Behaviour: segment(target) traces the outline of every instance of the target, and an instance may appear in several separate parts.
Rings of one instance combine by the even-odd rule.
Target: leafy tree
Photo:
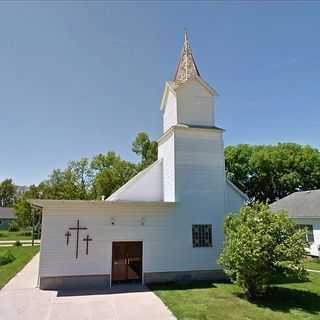
[[[25,197],[27,199],[37,199],[42,198],[43,192],[41,189],[41,184],[38,186],[34,185],[30,185],[27,190],[23,193],[23,197]]]
[[[78,192],[78,199],[88,199],[89,191],[92,182],[93,174],[90,164],[90,162],[87,158],[83,158],[78,161],[71,161],[67,169],[64,173],[69,182],[72,181],[71,185],[67,186],[72,189],[75,184]]]
[[[92,170],[88,159],[85,158],[78,161],[71,161],[68,166],[65,170],[58,169],[54,169],[52,173],[50,174],[48,179],[40,183],[38,187],[34,187],[30,190],[27,191],[28,197],[29,199],[31,194],[37,198],[52,199],[65,199],[69,200],[74,199],[86,199],[90,198],[90,194],[92,183]]]
[[[32,210],[31,205],[24,196],[23,198],[18,199],[14,207],[15,213],[17,217],[17,219],[18,225],[24,228],[32,225]]]
[[[277,199],[284,197],[295,191],[315,189],[320,188],[320,151],[317,149],[292,143],[280,143],[276,145],[267,145],[255,146],[247,145],[229,146],[225,148],[225,155],[226,171],[227,177],[251,198],[254,200],[273,202]]]
[[[136,153],[137,155],[141,156],[141,166],[144,168],[151,164],[155,161],[157,160],[157,142],[155,141],[151,141],[147,133],[143,132],[139,132],[132,144],[132,151]]]
[[[77,194],[76,189],[75,183],[71,175],[66,175],[64,170],[58,169],[54,169],[52,173],[50,174],[48,179],[40,183],[39,187],[40,191],[45,199],[71,199]],[[74,186],[74,192],[66,192],[66,185],[70,186],[70,185]]]
[[[219,260],[232,281],[240,285],[245,291],[248,297],[253,299],[265,293],[272,283],[275,276],[288,275],[300,278],[304,278],[306,273],[304,269],[303,260],[307,244],[304,239],[306,230],[297,231],[295,225],[288,217],[284,211],[275,213],[271,213],[267,205],[258,203],[254,203],[250,206],[241,207],[239,214],[233,214],[228,216],[225,221],[224,228],[226,239],[223,251]]]
[[[109,151],[105,154],[99,154],[93,158],[92,162],[91,163],[91,169],[98,173],[104,171],[105,169],[109,169],[113,167],[117,162],[121,161],[121,158],[113,151]]]
[[[98,198],[102,196],[108,197],[110,195],[124,184],[136,174],[138,173],[138,166],[134,164],[124,160],[120,159],[120,157],[115,155],[115,153],[110,153],[110,152],[105,155],[99,155],[93,159],[92,164],[98,171],[95,177],[94,184],[94,189],[96,193],[96,197]]]
[[[14,184],[12,180],[13,179],[6,179],[0,183],[0,206],[3,207],[12,207],[15,201],[17,188]]]

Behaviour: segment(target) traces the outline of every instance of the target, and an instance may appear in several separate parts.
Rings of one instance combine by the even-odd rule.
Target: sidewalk
[[[45,291],[37,288],[37,279],[39,259],[39,253],[29,263],[25,268],[12,279],[9,282],[0,292],[0,319],[3,320],[109,320],[174,320],[175,318],[168,309],[157,296],[146,288],[139,286],[134,291],[128,292],[124,286],[119,291],[117,288],[95,291]]]

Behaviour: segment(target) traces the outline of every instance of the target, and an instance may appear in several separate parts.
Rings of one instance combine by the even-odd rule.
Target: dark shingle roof
[[[301,218],[305,217],[316,218],[320,218],[320,189],[318,190],[305,191],[297,192],[293,193],[288,196],[281,199],[271,204],[270,207],[272,211],[276,211],[281,209],[285,209],[290,217],[295,218]]]
[[[0,208],[0,218],[5,219],[12,219],[16,218],[13,208],[1,207]]]

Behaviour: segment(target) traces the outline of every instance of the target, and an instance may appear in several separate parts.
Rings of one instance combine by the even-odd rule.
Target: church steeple
[[[174,77],[172,81],[167,81],[165,87],[161,102],[160,110],[163,112],[163,129],[165,133],[170,128],[177,125],[212,127],[214,126],[214,97],[218,93],[205,81],[201,77],[191,50],[187,32],[184,33],[184,42],[180,57]]]
[[[188,38],[188,36],[187,32],[185,32],[184,37],[184,42],[182,50],[180,56],[175,75],[173,81],[178,85],[192,78],[195,78],[196,76],[200,77],[200,73],[199,72],[193,56]]]

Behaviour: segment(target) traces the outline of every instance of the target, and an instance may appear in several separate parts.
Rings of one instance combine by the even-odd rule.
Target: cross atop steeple
[[[192,53],[188,38],[188,34],[185,30],[184,37],[184,43],[180,56],[175,75],[173,81],[178,85],[185,82],[186,81],[197,76],[201,77],[194,59]]]

